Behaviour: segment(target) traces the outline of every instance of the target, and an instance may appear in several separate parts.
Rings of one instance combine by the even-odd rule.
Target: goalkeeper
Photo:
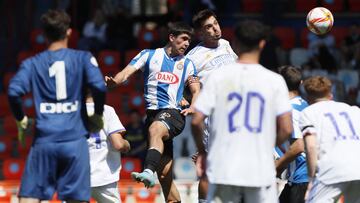
[[[10,82],[8,93],[10,107],[17,121],[19,141],[24,142],[24,132],[28,126],[28,119],[22,110],[21,97],[27,93],[32,92],[36,112],[35,125],[35,137],[28,157],[19,192],[20,203],[37,202],[41,200],[51,200],[56,189],[59,199],[68,202],[88,202],[90,198],[90,172],[89,153],[87,141],[88,131],[97,133],[103,126],[102,117],[106,90],[102,75],[99,69],[95,58],[88,52],[79,51],[67,48],[68,40],[71,34],[70,23],[70,17],[63,11],[48,10],[41,18],[46,39],[49,44],[48,49],[22,62],[19,70]],[[85,91],[89,87],[94,98],[94,113],[91,117],[87,117],[85,106]],[[88,123],[89,129],[85,128]]]

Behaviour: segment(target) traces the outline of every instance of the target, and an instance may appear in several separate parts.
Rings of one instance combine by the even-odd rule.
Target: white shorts
[[[103,186],[93,187],[91,187],[91,195],[97,202],[104,203],[121,203],[121,200],[117,182],[115,182]]]
[[[209,187],[207,199],[209,203],[221,203],[240,202],[263,203],[277,203],[278,201],[276,183],[273,184],[273,185],[265,187],[246,187],[226,185],[216,184],[210,184]]]
[[[312,183],[313,185],[310,191],[306,200],[306,203],[320,202],[323,203],[332,203],[338,201],[338,200],[342,194],[344,197],[344,202],[355,203],[360,203],[360,182],[359,180],[355,181],[345,182],[326,185],[315,178]]]

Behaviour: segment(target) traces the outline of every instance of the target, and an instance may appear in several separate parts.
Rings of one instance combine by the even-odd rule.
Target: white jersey
[[[287,87],[283,78],[278,74],[268,70],[259,64],[245,64],[235,63],[216,70],[210,75],[201,92],[195,104],[195,108],[207,116],[211,116],[211,140],[209,152],[207,158],[207,173],[210,183],[251,187],[259,187],[272,185],[275,181],[275,167],[272,153],[275,146],[276,136],[276,117],[291,110]]]
[[[211,71],[221,67],[235,62],[237,58],[237,56],[232,49],[228,41],[223,39],[219,39],[219,46],[215,48],[210,48],[204,47],[202,43],[199,44],[191,50],[189,52],[186,56],[188,58],[194,63],[197,73],[201,83],[204,83],[206,79],[211,72]]]
[[[183,56],[179,56],[171,58],[166,53],[164,48],[160,48],[153,50],[148,49],[142,51],[136,56],[132,60],[129,65],[133,66],[137,69],[141,69],[144,74],[144,79],[145,83],[144,88],[144,93],[146,104],[146,108],[154,110],[168,108],[173,108],[180,109],[179,101],[181,101],[185,84],[189,76],[196,76],[196,71],[192,62]]]
[[[303,133],[315,133],[316,135],[318,147],[318,155],[317,172],[316,177],[322,182],[326,184],[340,183],[341,182],[356,180],[360,180],[360,161],[359,157],[360,153],[360,109],[355,106],[350,106],[344,103],[332,101],[322,101],[311,105],[303,110],[300,117],[300,121],[299,125]]]
[[[121,167],[121,159],[120,152],[113,149],[110,140],[110,135],[117,132],[122,132],[126,130],[120,121],[114,109],[110,106],[104,105],[104,110],[103,114],[104,120],[104,128],[98,133],[91,133],[88,141],[90,158],[91,176],[91,187],[101,186],[118,181]],[[93,114],[94,110],[94,103],[86,103],[87,110],[89,115]]]

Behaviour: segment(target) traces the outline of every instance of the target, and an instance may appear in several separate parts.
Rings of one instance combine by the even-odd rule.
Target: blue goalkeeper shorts
[[[91,192],[90,185],[90,172],[89,153],[87,141],[85,136],[79,140],[49,143],[36,143],[32,146],[26,162],[25,170],[23,174],[19,193],[19,197],[23,197],[34,198],[42,200],[51,200],[55,191],[58,193],[58,199],[63,200],[68,200],[89,201]]]

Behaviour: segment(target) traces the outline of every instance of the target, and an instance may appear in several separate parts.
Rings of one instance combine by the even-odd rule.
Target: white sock
[[[207,202],[206,199],[199,199],[199,201],[198,199],[199,203],[206,203]]]

